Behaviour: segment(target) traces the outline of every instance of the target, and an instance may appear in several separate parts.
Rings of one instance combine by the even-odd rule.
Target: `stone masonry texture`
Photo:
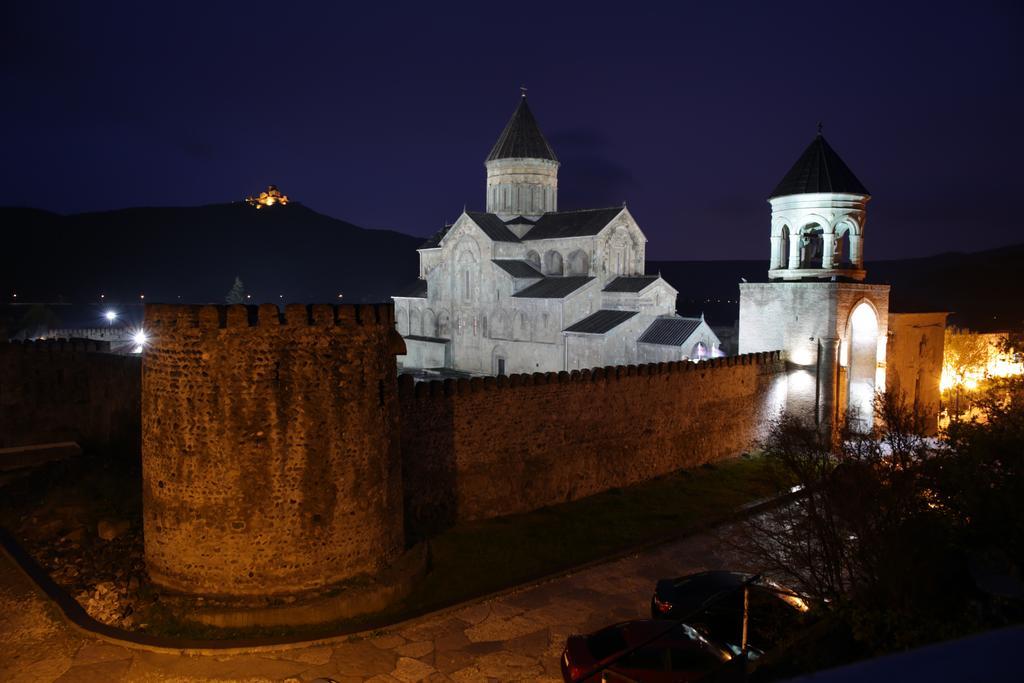
[[[0,448],[64,441],[76,441],[88,452],[107,455],[113,453],[136,454],[139,448],[141,375],[139,357],[104,354],[105,344],[77,340],[0,343]]]
[[[784,366],[777,352],[716,359],[700,363],[682,362],[599,368],[581,371],[437,381],[414,384],[408,376],[400,377],[401,427],[407,522],[416,533],[427,533],[457,521],[474,520],[527,511],[575,499],[737,454],[752,446],[783,407],[785,384]]]
[[[145,554],[151,578],[165,587],[186,593],[243,597],[277,595],[320,588],[384,568],[403,551],[402,483],[399,450],[395,354],[405,351],[394,327],[392,306],[288,305],[282,314],[276,306],[146,306],[146,325],[153,339],[143,363],[142,445]]]

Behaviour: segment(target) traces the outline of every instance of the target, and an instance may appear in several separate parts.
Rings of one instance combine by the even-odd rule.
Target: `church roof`
[[[614,219],[617,215],[623,211],[623,207],[612,207],[607,208],[560,212],[550,212],[541,216],[534,227],[525,234],[523,241],[596,235]]]
[[[790,195],[813,193],[845,193],[865,195],[871,194],[819,132],[815,138],[770,195],[771,198]]]
[[[564,298],[596,278],[586,276],[568,276],[564,277],[548,277],[523,289],[512,296],[519,298]]]
[[[680,346],[695,332],[702,322],[702,318],[687,318],[674,316],[655,319],[643,334],[637,339],[638,343],[643,343],[673,346]]]
[[[394,297],[415,298],[427,298],[427,282],[422,279],[418,279],[413,282],[403,287],[401,287],[397,293],[393,295]]]
[[[520,278],[542,278],[543,274],[531,263],[525,260],[503,259],[493,259],[492,262],[500,267],[513,277]]]
[[[505,225],[524,224],[534,225],[537,221],[531,219],[521,215],[520,216],[504,221]]]
[[[519,242],[519,239],[496,214],[479,212],[467,212],[467,214],[481,229],[489,237],[494,241],[503,242]]]
[[[528,105],[525,95],[521,98],[515,111],[486,159],[490,161],[498,159],[517,158],[544,159],[558,162],[553,150],[543,135]]]
[[[639,311],[629,311],[602,309],[575,323],[563,331],[570,332],[594,334],[604,334],[636,315]]]
[[[615,292],[638,293],[660,278],[656,275],[645,275],[643,276],[623,276],[617,277],[608,284],[603,290],[605,292]]]
[[[484,233],[494,241],[503,242],[520,242],[518,238],[497,215],[483,212],[466,212],[469,217],[479,226]],[[426,249],[437,248],[452,226],[448,224],[422,243],[419,249]]]

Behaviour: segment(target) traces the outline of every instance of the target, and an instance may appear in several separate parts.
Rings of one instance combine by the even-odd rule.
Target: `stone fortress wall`
[[[137,357],[110,355],[108,342],[76,341],[39,341],[0,343],[0,448],[5,448],[75,440],[87,451],[120,454],[138,454],[140,435],[141,359]]]
[[[287,305],[282,314],[275,304],[258,306],[190,306],[146,305],[146,326],[153,343],[146,352],[143,373],[143,491],[145,552],[150,576],[165,587],[189,593],[243,597],[302,592],[385,570],[404,550],[395,353],[404,352],[390,305]]]
[[[410,542],[454,523],[524,512],[637,483],[684,468],[733,456],[753,447],[792,400],[793,358],[773,350],[694,363],[689,361],[416,383],[409,376],[397,377],[396,355],[404,352],[391,305],[187,306],[147,305],[146,328],[151,340],[140,369],[139,357],[103,353],[104,343],[56,342],[0,345],[0,422],[3,445],[18,445],[20,434],[110,444],[116,434],[138,434],[141,403],[144,521],[147,564],[153,578],[167,588],[195,594],[248,597],[302,592],[381,572],[399,560]],[[904,353],[891,358],[890,371],[919,353],[922,332],[917,317],[907,321]],[[922,375],[931,383],[937,370],[930,367],[899,372],[905,386]],[[930,394],[919,402],[934,411]]]
[[[519,513],[588,496],[608,489],[638,483],[670,472],[736,455],[754,446],[783,408],[786,397],[785,365],[778,352],[715,359],[698,363],[686,361],[559,372],[413,383],[411,376],[400,377],[401,429],[407,524],[416,533],[426,533],[456,522]]]

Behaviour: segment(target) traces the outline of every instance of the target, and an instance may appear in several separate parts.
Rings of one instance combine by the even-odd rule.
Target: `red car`
[[[573,635],[569,637],[561,661],[562,676],[566,683],[627,681],[641,681],[647,683],[697,681],[732,658],[728,652],[713,644],[688,625],[656,620],[637,620],[619,623],[588,635]]]

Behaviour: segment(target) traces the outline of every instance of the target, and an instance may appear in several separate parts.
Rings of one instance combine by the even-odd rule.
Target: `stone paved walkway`
[[[674,542],[644,553],[610,562],[492,599],[429,615],[378,632],[340,639],[330,644],[241,655],[195,656],[160,654],[112,645],[72,630],[4,555],[0,555],[0,680],[12,682],[223,681],[310,681],[322,676],[341,682],[486,681],[560,681],[559,657],[568,634],[589,631],[616,621],[647,616],[651,591],[657,578],[717,567],[736,567],[735,560],[713,532]]]

